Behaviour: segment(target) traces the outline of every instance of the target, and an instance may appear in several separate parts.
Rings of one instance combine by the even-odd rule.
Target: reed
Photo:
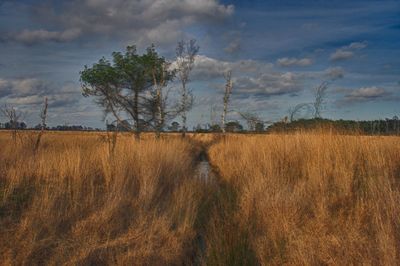
[[[245,234],[236,239],[247,239],[248,243],[245,248],[255,253],[258,263],[265,265],[350,265],[399,265],[400,258],[400,137],[390,137],[347,136],[334,133],[316,132],[314,133],[296,133],[288,135],[232,136],[212,147],[209,153],[212,164],[217,167],[222,179],[231,187],[232,194],[237,195],[234,213],[230,215],[236,227],[211,237],[210,242],[217,242],[226,235],[241,232]]]
[[[195,155],[191,144],[178,138],[171,138],[167,140],[156,140],[150,137],[137,143],[129,136],[119,135],[113,156],[111,156],[109,147],[98,134],[49,133],[43,136],[41,148],[37,153],[31,152],[29,141],[15,146],[6,135],[0,133],[0,143],[3,147],[0,151],[0,188],[1,192],[0,205],[0,261],[6,264],[45,264],[56,265],[65,264],[151,265],[180,264],[185,263],[193,252],[196,233],[194,229],[198,206],[202,195],[201,184],[192,176]]]
[[[137,141],[129,134],[47,132],[42,137],[39,150],[34,150],[36,132],[19,132],[19,139],[15,143],[8,132],[0,132],[0,265],[58,265],[62,264],[85,265],[290,265],[400,265],[400,137],[345,135],[333,130],[320,129],[316,131],[294,132],[290,134],[246,135],[190,134],[183,140],[179,134],[162,134],[158,140],[153,134],[143,134],[141,141]],[[213,169],[212,179],[197,178],[196,166],[200,157],[208,157]]]

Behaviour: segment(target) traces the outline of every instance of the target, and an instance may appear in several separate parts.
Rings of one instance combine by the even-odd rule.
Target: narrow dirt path
[[[239,217],[236,215],[238,206],[237,200],[238,196],[236,190],[220,176],[217,166],[211,165],[209,158],[209,150],[213,145],[217,145],[223,138],[219,136],[211,141],[203,142],[194,139],[195,145],[199,145],[200,150],[196,167],[196,177],[203,182],[204,186],[205,192],[196,222],[197,236],[195,242],[196,250],[192,261],[194,265],[260,265],[257,261],[254,253],[250,246],[248,233],[239,227]]]

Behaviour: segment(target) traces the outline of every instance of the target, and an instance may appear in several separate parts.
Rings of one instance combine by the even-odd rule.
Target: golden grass
[[[164,134],[157,141],[152,134],[143,134],[142,141],[136,142],[130,134],[119,134],[113,153],[111,136],[101,133],[46,132],[37,153],[32,149],[36,132],[20,133],[15,144],[7,132],[0,132],[0,265],[7,265],[91,265],[322,265],[400,265],[400,137],[345,136],[330,132],[298,133],[287,135],[238,135],[188,134],[189,138],[182,139],[179,134]],[[205,182],[196,176],[197,158],[206,149],[217,174],[215,182]]]
[[[218,168],[220,175],[230,188],[235,205],[234,211],[230,216],[235,226],[226,226],[225,222],[213,223],[217,230],[211,230],[209,244],[229,242],[229,238],[222,236],[235,235],[235,243],[242,241],[242,249],[247,249],[255,254],[244,254],[253,257],[262,265],[400,265],[400,137],[383,137],[349,136],[330,134],[302,134],[288,135],[246,136],[233,136],[211,147],[209,154],[211,163]],[[217,252],[226,253],[224,258],[213,256],[213,263],[220,264],[233,252],[217,244]]]
[[[37,154],[31,152],[29,141],[15,144],[10,141],[9,135],[0,134],[0,198],[0,261],[4,264],[46,264],[55,265],[66,264],[151,265],[184,264],[193,252],[195,235],[194,224],[202,191],[202,184],[192,177],[194,162],[193,146],[188,142],[179,139],[157,140],[149,138],[138,143],[130,136],[120,136],[113,157],[104,141],[104,134],[48,133],[44,136],[42,146]]]

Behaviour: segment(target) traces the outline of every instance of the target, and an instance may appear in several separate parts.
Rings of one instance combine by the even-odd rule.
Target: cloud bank
[[[373,87],[361,87],[363,88],[356,89],[345,95],[344,100],[347,102],[363,102],[374,101],[380,99],[387,99],[387,97],[391,94],[384,89],[385,88]]]
[[[42,104],[45,97],[47,97],[49,101],[49,106],[53,108],[65,108],[77,105],[82,96],[81,97],[80,89],[72,84],[66,84],[62,86],[56,86],[55,84],[34,78],[6,79],[0,78],[0,100],[8,104],[20,106],[29,109],[37,109]]]
[[[94,36],[105,38],[117,37],[140,44],[157,43],[175,43],[177,39],[183,37],[185,28],[195,23],[205,23],[221,21],[230,16],[234,13],[234,6],[221,4],[216,0],[134,0],[130,1],[122,0],[107,1],[103,0],[74,0],[62,2],[58,6],[52,2],[33,7],[34,16],[39,24],[52,27],[53,31],[46,28],[36,29],[25,29],[19,32],[7,33],[5,39],[29,45],[48,42],[69,42],[83,37]]]

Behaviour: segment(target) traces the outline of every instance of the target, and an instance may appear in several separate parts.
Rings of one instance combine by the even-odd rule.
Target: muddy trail
[[[257,261],[254,253],[250,246],[248,233],[240,224],[240,218],[237,214],[238,204],[237,198],[238,193],[231,184],[222,177],[217,166],[210,163],[209,151],[212,146],[224,140],[223,136],[207,143],[194,141],[199,150],[196,165],[196,177],[200,180],[204,187],[204,194],[202,202],[199,209],[195,225],[197,234],[194,243],[195,249],[190,260],[193,265],[260,265]]]

